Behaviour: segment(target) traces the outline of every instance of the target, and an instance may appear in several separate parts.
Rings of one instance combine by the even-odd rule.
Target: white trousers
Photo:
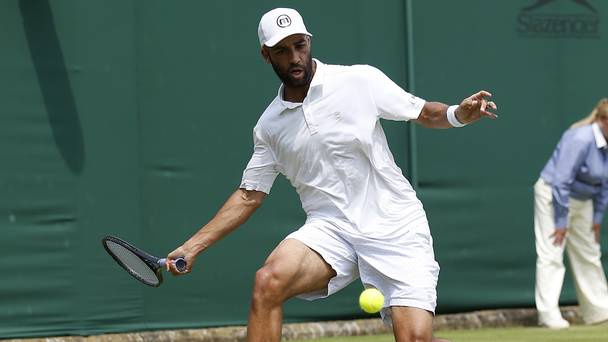
[[[552,204],[552,187],[540,178],[534,186],[535,198],[534,217],[536,249],[537,254],[535,300],[540,322],[554,321],[561,318],[558,304],[564,278],[565,270],[563,259],[563,251],[567,250],[574,281],[581,314],[585,323],[590,324],[608,320],[608,290],[606,278],[602,266],[600,245],[596,242],[592,228],[593,212],[593,205],[592,200],[585,200],[569,199],[568,231],[564,243],[560,246],[553,245],[554,238],[550,237],[555,232],[554,210]]]

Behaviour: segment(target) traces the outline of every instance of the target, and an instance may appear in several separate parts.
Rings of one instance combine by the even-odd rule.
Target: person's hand
[[[565,239],[567,233],[567,229],[565,228],[556,228],[554,232],[550,235],[550,237],[554,238],[553,244],[556,246],[561,246],[563,243]]]
[[[593,224],[592,227],[593,232],[594,230],[595,240],[598,243],[600,243],[600,236],[601,224]]]
[[[496,119],[497,115],[487,110],[496,110],[497,108],[495,103],[486,99],[492,96],[492,94],[483,90],[463,100],[455,112],[458,121],[464,124],[468,124],[478,120],[483,117],[488,117],[492,119]]]
[[[184,244],[176,249],[172,252],[168,254],[167,259],[166,265],[167,271],[171,272],[174,275],[182,275],[187,274],[191,272],[193,267],[196,260],[196,254],[189,248]],[[184,258],[187,264],[186,271],[182,272],[178,271],[175,265],[174,260],[181,257]]]

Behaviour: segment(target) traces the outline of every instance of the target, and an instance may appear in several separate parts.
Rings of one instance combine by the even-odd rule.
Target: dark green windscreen
[[[86,335],[110,332],[245,324],[254,274],[280,239],[301,225],[305,218],[295,191],[283,177],[278,178],[265,204],[246,225],[199,257],[194,274],[179,278],[168,277],[160,288],[148,288],[134,281],[106,255],[99,240],[107,234],[118,235],[156,255],[163,255],[180,244],[209,219],[236,188],[252,151],[252,126],[275,95],[280,81],[260,57],[256,26],[262,13],[279,6],[298,8],[313,36],[313,55],[328,64],[373,64],[407,89],[406,79],[415,80],[414,92],[425,99],[454,103],[482,88],[493,91],[502,116],[495,122],[486,121],[463,129],[444,131],[416,128],[415,143],[410,145],[408,124],[383,122],[394,155],[406,175],[416,167],[419,194],[427,210],[441,271],[438,291],[439,313],[490,307],[533,306],[534,254],[531,187],[562,131],[572,122],[588,113],[600,97],[605,97],[605,61],[608,54],[608,29],[602,20],[608,15],[608,3],[589,0],[595,12],[565,0],[528,12],[600,19],[596,32],[522,32],[521,9],[534,3],[530,0],[489,3],[485,1],[413,1],[412,23],[406,21],[406,1],[159,1],[4,0],[0,2],[0,262],[4,275],[0,277],[0,338],[61,335]],[[361,284],[355,283],[335,296],[311,303],[293,299],[286,304],[285,319],[290,322],[368,317],[356,306]],[[572,282],[566,282],[563,300],[572,304],[575,298]],[[407,75],[408,51],[415,71]],[[407,26],[413,28],[413,40],[408,41]],[[407,163],[413,148],[417,158]]]
[[[596,13],[572,1],[557,1],[529,11],[522,10],[537,3],[533,1],[504,1],[488,3],[468,0],[459,2],[429,1],[414,2],[415,23],[416,91],[421,96],[451,103],[480,89],[490,90],[499,106],[499,120],[488,120],[467,128],[444,131],[417,130],[419,193],[428,214],[435,242],[436,254],[442,268],[438,289],[440,310],[457,311],[467,308],[485,308],[534,306],[535,258],[533,220],[533,186],[563,132],[572,123],[589,114],[600,98],[607,97],[605,62],[608,55],[608,26],[605,21],[608,11],[608,2],[588,1]],[[575,303],[575,292],[571,277],[567,274],[562,297],[564,303]],[[599,20],[599,32],[595,35],[591,24],[586,30],[581,18],[591,22]],[[571,32],[548,19],[563,19],[563,25],[572,25],[578,32]],[[529,23],[534,19],[537,24],[533,28]]]

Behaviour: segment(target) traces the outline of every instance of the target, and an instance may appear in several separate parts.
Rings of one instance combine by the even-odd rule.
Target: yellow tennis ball
[[[378,312],[382,309],[384,302],[384,297],[382,293],[378,290],[374,288],[370,288],[363,291],[360,295],[359,300],[359,304],[361,308],[364,312],[372,314]]]

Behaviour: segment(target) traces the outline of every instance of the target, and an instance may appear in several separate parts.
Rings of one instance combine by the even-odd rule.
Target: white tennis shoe
[[[544,320],[539,322],[539,326],[540,325],[547,328],[555,330],[559,330],[568,328],[570,325],[568,321],[560,317],[559,318],[548,320]]]

